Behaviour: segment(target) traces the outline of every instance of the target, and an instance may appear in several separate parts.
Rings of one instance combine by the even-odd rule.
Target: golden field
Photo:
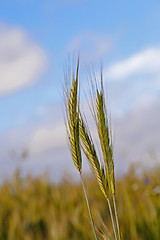
[[[0,188],[0,240],[59,240],[88,240],[94,238],[83,192],[80,183],[64,180],[57,184],[51,183],[44,177],[33,178],[29,176],[21,178],[18,170],[10,182],[5,181]],[[117,196],[117,201],[120,223],[123,239],[130,240],[160,240],[160,169],[136,176],[133,166],[128,173],[116,182]],[[106,202],[94,178],[88,177],[85,181],[87,191],[96,227],[99,239],[104,239],[101,233],[112,238],[113,234]]]

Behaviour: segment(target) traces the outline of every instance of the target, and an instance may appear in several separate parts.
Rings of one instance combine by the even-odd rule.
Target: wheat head
[[[86,156],[92,168],[99,185],[101,190],[106,198],[107,198],[108,194],[108,183],[105,175],[104,168],[100,166],[100,165],[96,152],[92,139],[91,135],[87,129],[81,115],[79,122],[80,135],[83,145],[82,150],[83,148],[84,153]]]
[[[110,135],[108,119],[107,112],[105,105],[105,102],[103,88],[101,85],[101,89],[100,92],[97,88],[96,103],[96,115],[97,115],[96,119],[96,123],[101,146],[103,154],[103,156],[106,168],[106,173],[110,190],[113,195],[115,194],[115,187],[114,168],[113,153],[112,148],[112,144],[110,140]]]
[[[79,136],[79,110],[78,91],[78,83],[79,63],[79,58],[78,60],[77,67],[76,76],[73,75],[71,87],[65,87],[65,96],[64,100],[65,108],[65,121],[67,133],[69,141],[70,149],[72,156],[73,161],[77,170],[81,173],[82,162],[80,145]]]

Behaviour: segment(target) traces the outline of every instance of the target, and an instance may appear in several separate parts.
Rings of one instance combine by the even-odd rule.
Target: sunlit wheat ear
[[[69,146],[72,156],[73,161],[76,168],[79,171],[82,184],[85,196],[91,222],[93,229],[94,235],[96,240],[98,240],[92,215],[89,203],[88,198],[83,180],[82,175],[81,169],[82,167],[82,162],[80,144],[79,138],[80,140],[79,131],[79,109],[78,88],[78,83],[79,63],[79,58],[78,58],[76,76],[75,78],[73,74],[72,82],[72,86],[68,88],[68,86],[65,86],[64,90],[64,94],[65,100],[64,98],[65,112],[65,123],[68,137],[69,141]]]
[[[69,141],[70,149],[72,156],[73,161],[77,170],[81,173],[81,169],[82,163],[80,146],[79,139],[79,111],[78,92],[78,81],[79,63],[79,59],[78,59],[76,75],[76,78],[73,74],[72,82],[72,86],[68,89],[68,87],[65,88],[65,110],[66,116],[65,121],[67,133]]]
[[[113,152],[112,147],[111,136],[109,128],[109,122],[107,114],[107,110],[106,110],[104,94],[102,80],[101,81],[101,87],[100,92],[97,88],[96,91],[96,116],[95,114],[97,128],[101,146],[103,154],[103,156],[106,168],[106,173],[108,181],[110,193],[111,192],[114,196],[115,192],[115,184],[114,169]]]
[[[98,159],[94,145],[92,140],[91,135],[87,129],[81,115],[79,122],[80,131],[80,135],[83,145],[83,149],[84,153],[86,156],[91,166],[97,180],[101,190],[106,198],[108,197],[108,185],[107,181],[103,167],[101,167]]]
[[[102,150],[106,169],[106,174],[107,176],[110,193],[111,193],[113,198],[114,206],[116,221],[118,232],[118,236],[119,240],[121,240],[121,236],[120,231],[118,216],[115,199],[115,184],[114,167],[113,154],[113,150],[110,126],[109,127],[109,122],[107,114],[107,110],[105,105],[105,101],[103,85],[102,72],[101,75],[101,87],[100,92],[96,86],[96,107],[94,111],[94,114],[98,131],[98,133]],[[115,229],[113,217],[109,199],[107,199],[109,205],[112,221],[115,234],[115,238],[117,239],[117,235]]]

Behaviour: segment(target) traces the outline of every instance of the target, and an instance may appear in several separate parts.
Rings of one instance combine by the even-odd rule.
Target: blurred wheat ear
[[[93,229],[94,235],[96,240],[98,240],[92,215],[89,203],[88,198],[83,180],[82,175],[82,161],[80,145],[79,126],[79,106],[78,85],[79,65],[79,57],[77,63],[76,75],[73,74],[71,86],[68,87],[65,83],[64,94],[65,115],[65,124],[69,142],[69,146],[74,164],[80,175],[81,180],[83,188],[90,217]],[[68,80],[70,79],[65,79]]]

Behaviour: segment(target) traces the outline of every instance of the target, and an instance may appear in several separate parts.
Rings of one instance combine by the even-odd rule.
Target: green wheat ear
[[[104,168],[100,166],[100,165],[96,152],[91,136],[91,135],[87,129],[81,115],[80,121],[79,119],[80,135],[83,145],[83,149],[84,153],[86,156],[91,166],[97,180],[101,190],[106,198],[107,198],[108,194],[108,183],[105,175]]]
[[[78,89],[78,83],[79,63],[79,58],[78,57],[76,76],[75,78],[73,74],[71,87],[65,86],[64,92],[64,96],[65,114],[66,114],[65,119],[65,123],[68,137],[69,141],[69,145],[73,161],[76,168],[79,172],[85,196],[91,222],[93,229],[94,235],[96,240],[98,240],[94,223],[89,203],[87,194],[83,180],[82,175],[81,169],[82,167],[82,162],[80,145],[79,124],[79,110]]]
[[[115,184],[114,169],[113,152],[112,147],[112,143],[110,139],[111,136],[109,128],[109,124],[106,107],[105,106],[105,101],[103,88],[102,81],[101,82],[101,87],[100,92],[97,88],[96,91],[96,116],[95,114],[96,123],[98,131],[99,138],[102,150],[104,160],[106,168],[106,173],[108,181],[110,193],[111,192],[114,196],[115,192]]]
[[[116,204],[115,197],[115,180],[114,169],[113,150],[111,134],[107,112],[107,110],[105,104],[105,99],[103,86],[103,82],[102,71],[101,74],[101,88],[99,91],[97,85],[96,86],[96,107],[93,107],[94,118],[95,118],[97,128],[100,142],[104,160],[105,164],[106,175],[107,177],[109,187],[109,191],[111,194],[113,199],[115,216],[116,220],[117,227],[118,233],[118,239],[121,240],[121,235],[120,231],[119,222]],[[111,207],[109,197],[107,200],[110,211],[111,219],[112,219],[112,223],[115,235],[116,240],[117,239],[117,235],[114,221],[113,217],[113,213]]]
[[[78,92],[78,83],[79,63],[79,59],[78,59],[76,75],[76,77],[73,76],[72,81],[72,85],[69,90],[66,87],[65,94],[65,109],[66,117],[65,121],[67,133],[70,145],[70,149],[73,161],[77,170],[80,172],[81,172],[82,162],[80,146],[79,139],[79,111]]]

